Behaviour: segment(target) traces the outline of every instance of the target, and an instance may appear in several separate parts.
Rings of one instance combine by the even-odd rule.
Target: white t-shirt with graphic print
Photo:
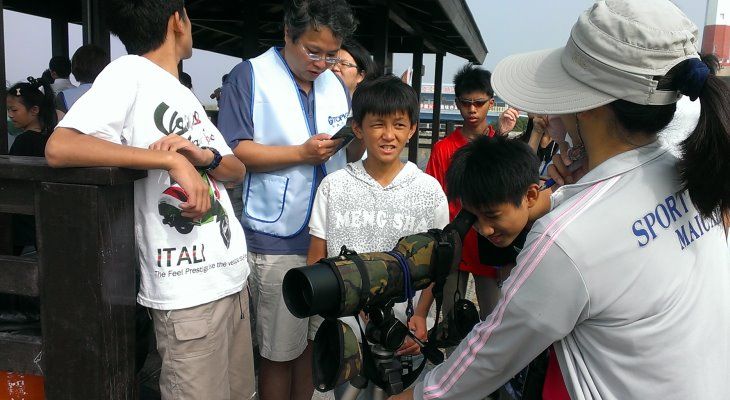
[[[180,309],[201,305],[240,291],[249,273],[246,244],[243,231],[236,219],[224,186],[205,173],[200,175],[210,183],[211,210],[197,222],[180,216],[179,205],[186,200],[185,192],[170,177],[166,170],[149,170],[147,178],[135,182],[135,231],[141,268],[141,285],[137,300],[141,304],[151,308],[165,310]],[[221,134],[209,120],[196,97],[172,75],[146,58],[131,55],[121,57],[108,65],[98,77],[90,90],[78,100],[58,125],[116,143],[145,149],[168,134],[179,134],[197,145],[215,148],[224,156],[232,153]]]
[[[311,235],[327,241],[327,257],[333,257],[338,255],[343,245],[359,253],[388,251],[393,249],[400,238],[434,228],[444,228],[449,221],[448,203],[445,195],[437,180],[421,171],[415,164],[408,162],[389,185],[383,187],[366,172],[361,160],[349,164],[343,169],[329,175],[320,184],[315,199],[309,225]],[[394,306],[394,313],[401,321],[405,322],[406,303],[399,303]],[[359,333],[353,318],[344,318],[353,327],[354,331]]]

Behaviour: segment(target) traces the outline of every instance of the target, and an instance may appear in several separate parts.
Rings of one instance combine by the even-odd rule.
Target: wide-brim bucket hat
[[[509,105],[530,113],[554,115],[575,113],[596,108],[620,99],[643,105],[664,105],[676,102],[681,95],[675,90],[658,90],[658,78],[663,76],[673,67],[686,59],[699,57],[696,46],[698,29],[679,8],[668,0],[600,0],[581,15],[571,31],[566,47],[512,56],[505,59],[496,66],[492,76],[492,83],[495,93]]]

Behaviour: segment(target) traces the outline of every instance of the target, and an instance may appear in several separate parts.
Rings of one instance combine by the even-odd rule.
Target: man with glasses
[[[337,54],[343,40],[353,33],[356,25],[350,7],[345,0],[291,0],[284,8],[284,48],[272,48],[259,56],[241,63],[232,70],[222,91],[218,126],[235,154],[247,167],[243,190],[244,205],[241,220],[246,233],[251,269],[250,289],[256,312],[256,337],[262,358],[259,376],[259,396],[262,400],[300,398],[311,392],[311,356],[306,348],[308,320],[295,318],[284,305],[281,287],[284,275],[289,269],[305,265],[310,238],[308,229],[311,207],[317,187],[325,175],[341,168],[346,164],[345,150],[337,151],[338,141],[329,138],[346,124],[349,109],[349,94],[343,84],[330,69],[338,61]]]
[[[496,130],[488,124],[487,117],[488,111],[494,104],[494,94],[490,81],[492,74],[488,71],[467,63],[454,77],[456,104],[463,119],[463,126],[455,130],[434,145],[425,172],[436,178],[445,189],[445,176],[453,155],[457,150],[475,138],[482,136],[494,137]],[[443,314],[447,314],[453,306],[456,287],[464,298],[469,273],[473,274],[481,319],[483,320],[492,310],[499,298],[499,291],[497,283],[499,277],[498,270],[492,266],[484,265],[480,262],[477,233],[472,229],[465,238],[462,250],[462,258],[459,268],[458,280],[453,276],[448,279],[444,292]],[[498,131],[500,135],[505,135],[514,128],[519,115],[517,110],[509,108],[500,115]],[[458,202],[450,202],[449,207],[450,219],[454,218],[462,207]]]

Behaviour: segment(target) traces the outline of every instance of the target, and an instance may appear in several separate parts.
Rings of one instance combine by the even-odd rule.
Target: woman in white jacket
[[[496,93],[508,104],[534,114],[559,115],[577,149],[570,154],[582,159],[580,169],[562,169],[565,186],[553,193],[553,210],[535,223],[509,280],[504,283],[502,298],[489,318],[477,325],[447,361],[429,373],[413,391],[403,392],[402,397],[476,399],[491,393],[552,343],[571,399],[730,399],[730,258],[721,216],[730,210],[730,91],[697,56],[697,27],[669,0],[600,0],[579,17],[565,48],[509,57],[495,68],[492,81]],[[672,120],[680,93],[701,102],[701,116],[695,131],[681,144],[682,156],[679,160],[662,148],[656,134]]]

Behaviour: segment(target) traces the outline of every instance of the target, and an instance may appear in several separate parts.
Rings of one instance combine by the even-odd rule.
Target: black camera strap
[[[326,265],[333,270],[335,276],[338,282],[338,286],[340,289],[340,298],[344,300],[346,293],[346,288],[343,280],[340,274],[336,272],[338,267],[335,262],[331,259],[326,259],[322,258],[318,262]],[[341,302],[340,307],[338,311],[338,315],[343,312],[343,307],[345,307],[344,303]],[[332,318],[333,316],[330,315],[326,317]]]
[[[423,354],[429,354],[433,359],[429,360],[435,364],[440,364],[443,360],[443,354],[437,347],[437,328],[439,324],[444,295],[444,288],[448,277],[452,269],[454,261],[454,246],[450,243],[446,237],[447,234],[440,230],[433,229],[428,232],[434,235],[438,247],[435,256],[435,264],[436,266],[434,284],[432,291],[436,304],[436,314],[434,327],[429,334],[429,339],[425,346],[429,349]],[[440,361],[438,356],[440,354]]]

